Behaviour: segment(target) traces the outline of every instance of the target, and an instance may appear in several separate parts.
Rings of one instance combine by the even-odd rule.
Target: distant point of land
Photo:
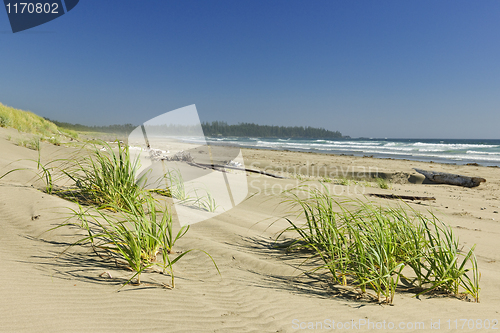
[[[348,136],[343,136],[341,132],[327,130],[323,128],[296,126],[291,127],[285,126],[260,125],[252,123],[241,123],[234,125],[230,125],[225,122],[219,121],[214,121],[210,123],[206,122],[202,123],[202,128],[205,136],[214,137],[251,137],[274,138],[296,138],[305,139],[309,138],[322,139],[332,139],[351,138]],[[132,124],[101,126],[89,126],[78,124],[74,124],[49,120],[60,127],[82,132],[98,132],[120,134],[128,134],[138,126]],[[170,126],[164,125],[162,126],[155,126],[152,130],[156,133],[171,133],[179,134],[183,131],[177,126]],[[187,133],[194,129],[186,125],[185,131]]]
[[[126,136],[135,129],[138,125],[129,124],[101,126],[90,126],[79,124],[74,124],[40,117],[31,112],[21,110],[6,106],[0,103],[0,127],[12,127],[24,132],[49,136],[56,134],[69,134],[73,137],[79,132],[99,132],[109,134],[117,134],[121,136]],[[341,132],[337,131],[333,131],[321,128],[298,126],[284,126],[260,125],[253,123],[242,123],[231,125],[226,122],[221,121],[203,122],[202,127],[205,136],[214,137],[250,137],[273,138],[320,139],[334,139],[351,138],[348,136],[343,136]],[[179,134],[184,132],[189,133],[193,129],[188,127],[184,130],[178,126],[172,125],[163,125],[161,126],[155,126],[154,131],[158,133],[170,133]]]

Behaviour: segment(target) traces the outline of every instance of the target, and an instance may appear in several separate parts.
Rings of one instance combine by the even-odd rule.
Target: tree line
[[[219,136],[226,137],[252,137],[297,138],[319,138],[323,139],[332,138],[344,138],[340,131],[332,131],[321,128],[298,126],[289,127],[285,126],[260,125],[253,123],[241,123],[230,126],[227,122],[219,121],[203,122],[201,126],[205,136],[215,137]],[[90,126],[61,122],[45,118],[60,127],[76,131],[89,132],[118,133],[127,135],[138,126],[131,124],[100,126]],[[192,135],[199,133],[199,127],[195,126],[167,125],[160,125],[158,126],[147,126],[147,132],[151,134]]]
[[[320,128],[297,126],[290,127],[285,126],[260,125],[253,123],[240,123],[236,125],[230,125],[225,122],[219,121],[214,121],[210,123],[206,122],[202,123],[202,126],[205,136],[221,136],[226,137],[230,136],[239,137],[265,137],[288,138],[341,138],[344,136],[338,131],[332,131]]]
[[[60,127],[76,131],[87,132],[94,132],[113,133],[128,134],[138,126],[132,124],[116,125],[118,124],[113,125],[103,126],[90,126],[79,124],[73,124],[65,122],[61,122],[47,118],[44,119],[50,121]]]

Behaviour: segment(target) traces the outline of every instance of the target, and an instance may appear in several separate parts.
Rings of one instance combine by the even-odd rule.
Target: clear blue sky
[[[500,0],[464,1],[392,1],[250,0],[246,1],[134,0],[82,0],[72,11],[55,20],[24,32],[12,34],[5,9],[0,7],[0,102],[57,120],[90,125],[139,124],[162,113],[195,103],[202,121],[222,120],[230,123],[251,122],[262,124],[315,126],[335,130],[354,137],[431,138],[500,138]]]

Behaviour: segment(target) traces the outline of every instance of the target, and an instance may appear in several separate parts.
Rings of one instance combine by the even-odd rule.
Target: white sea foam
[[[475,151],[471,151],[469,150],[465,153],[470,154],[479,154],[484,155],[482,154],[489,155],[500,155],[500,152],[489,152]]]
[[[461,161],[464,163],[478,161],[500,166],[500,145],[497,141],[481,143],[464,140],[447,140],[431,142],[416,140],[338,140],[316,139],[307,140],[293,139],[241,138],[230,137],[232,138],[207,138],[208,142],[260,148],[283,149],[306,151],[314,151],[326,153],[342,153],[359,155],[392,156],[395,158],[408,158],[422,160],[437,159],[443,161]]]

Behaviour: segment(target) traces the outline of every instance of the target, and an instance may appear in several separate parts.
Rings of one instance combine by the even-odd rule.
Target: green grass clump
[[[208,212],[215,212],[219,205],[216,204],[216,200],[215,199],[209,190],[207,190],[209,189],[205,190],[205,195],[198,195],[198,191],[194,190],[196,198],[193,203],[195,205],[204,210]]]
[[[173,198],[179,200],[179,204],[192,205],[208,212],[215,212],[219,205],[217,205],[216,200],[208,189],[204,189],[205,195],[199,195],[199,190],[195,189],[191,192],[188,192],[185,187],[183,178],[181,172],[175,169],[173,170],[169,170],[164,176],[164,178],[168,184],[168,188],[164,190],[159,189],[149,190],[161,195],[168,196]]]
[[[118,146],[115,150],[108,143],[102,142],[103,150],[94,145],[91,149],[90,154],[82,159],[76,159],[72,166],[68,167],[62,171],[74,182],[77,189],[74,194],[88,204],[96,205],[100,208],[108,208],[116,211],[120,210],[124,210],[140,209],[145,202],[145,191],[143,187],[146,181],[146,176],[136,180],[136,174],[139,167],[139,159],[132,160],[129,153],[128,146],[122,146],[118,141]]]
[[[375,292],[377,301],[392,304],[398,286],[401,280],[416,291],[418,295],[429,292],[442,292],[456,295],[469,293],[478,303],[479,299],[479,274],[473,246],[466,254],[460,251],[458,240],[450,228],[433,215],[427,217],[408,207],[379,207],[367,202],[347,200],[337,201],[324,188],[324,192],[317,189],[308,190],[309,199],[302,199],[292,192],[287,192],[292,196],[285,200],[305,223],[300,224],[287,218],[290,226],[282,232],[291,231],[298,233],[300,237],[290,247],[300,247],[310,249],[322,260],[323,264],[315,269],[327,269],[336,283],[343,285],[354,285],[364,294],[369,288]],[[405,267],[412,271],[411,275],[402,275]]]
[[[343,177],[339,177],[341,178],[336,179],[336,183],[340,185],[347,186],[348,186],[352,183],[351,182],[348,178]]]
[[[191,201],[191,197],[186,190],[181,172],[178,170],[169,170],[164,176],[167,181],[168,185],[168,190],[171,197],[176,199],[182,202],[187,202]]]
[[[2,113],[1,115],[0,113],[0,127],[9,127],[11,126],[11,122],[9,117],[8,116],[8,115]]]
[[[176,242],[185,235],[190,227],[182,227],[175,233],[171,211],[166,201],[162,206],[153,194],[169,197],[177,196],[208,211],[214,211],[217,207],[214,199],[207,190],[206,197],[196,194],[196,199],[191,199],[186,192],[180,171],[170,171],[161,182],[169,180],[170,188],[146,190],[147,175],[138,178],[139,160],[131,158],[128,146],[124,146],[118,141],[116,149],[101,141],[99,146],[93,144],[88,151],[85,146],[71,157],[52,160],[44,164],[41,161],[40,138],[36,137],[32,144],[38,144],[38,159],[32,161],[36,164],[35,177],[45,183],[45,191],[50,194],[56,194],[78,204],[78,209],[72,211],[71,217],[77,217],[77,222],[61,224],[57,228],[70,224],[79,226],[85,230],[87,235],[73,245],[88,243],[97,251],[103,251],[110,257],[132,269],[135,273],[126,284],[136,277],[139,284],[142,272],[155,266],[159,266],[172,277],[171,283],[174,288],[174,276],[173,265],[188,253],[196,250],[205,253],[219,269],[210,255],[203,250],[191,249],[179,254],[171,251]],[[22,170],[32,170],[27,168],[17,168],[9,171],[0,176],[0,180],[10,174]],[[56,183],[70,182],[71,187],[57,187]],[[161,254],[162,262],[156,259]]]
[[[34,138],[26,139],[20,139],[16,141],[16,144],[19,146],[25,147],[36,151],[40,151],[40,138],[38,137],[32,137]]]
[[[61,144],[61,139],[60,141],[59,137],[52,137],[48,138],[43,138],[43,141],[45,141],[57,146],[60,146]]]
[[[31,112],[21,110],[6,106],[0,103],[0,127],[11,127],[16,129],[21,132],[34,134],[45,137],[50,137],[62,134],[76,139],[79,135],[74,131],[61,128],[51,122]]]
[[[191,249],[176,255],[172,250],[176,242],[187,233],[189,226],[185,226],[174,232],[172,216],[168,206],[161,208],[156,200],[149,196],[145,200],[145,209],[134,209],[135,203],[127,203],[131,210],[111,214],[105,211],[93,208],[85,209],[81,206],[72,213],[80,222],[76,224],[87,232],[87,236],[78,241],[73,245],[88,243],[103,256],[107,256],[130,267],[136,273],[123,285],[127,284],[137,276],[137,283],[140,284],[141,273],[154,266],[162,267],[164,273],[168,270],[171,280],[171,288],[175,287],[173,265],[190,252],[197,250],[206,254],[212,260],[218,272],[218,268],[213,258],[203,250]],[[157,256],[161,253],[162,262],[157,261]]]
[[[376,182],[377,186],[381,188],[382,189],[389,189],[390,187],[390,186],[387,180],[383,178],[376,178]]]
[[[44,135],[45,136],[51,136],[58,133],[58,129],[56,125],[31,112],[20,110],[0,104],[0,127],[12,127],[22,132]]]
[[[84,202],[97,206],[98,209],[80,210],[73,213],[81,220],[81,226],[87,231],[88,236],[78,242],[90,241],[92,246],[108,252],[113,256],[117,256],[126,262],[129,267],[136,272],[129,282],[136,276],[139,284],[141,272],[153,266],[161,266],[164,272],[168,270],[174,288],[174,274],[172,266],[192,249],[172,257],[172,249],[177,240],[186,234],[190,227],[182,227],[177,233],[173,232],[172,216],[167,206],[163,209],[158,209],[158,201],[152,197],[152,193],[171,197],[173,193],[185,195],[182,178],[175,179],[177,183],[175,188],[146,190],[146,174],[136,180],[136,173],[140,166],[138,159],[132,160],[127,146],[122,146],[119,141],[116,149],[112,149],[107,143],[101,143],[105,149],[100,149],[94,146],[89,156],[80,161],[76,162],[74,167],[63,172],[75,182],[77,188],[75,197],[84,197]],[[156,261],[156,257],[161,252],[163,261],[162,265]],[[109,214],[101,209],[107,208],[117,212],[117,214]],[[213,260],[206,251],[198,250],[204,252]],[[174,173],[179,177],[181,173]]]
[[[127,146],[123,146],[118,142],[117,148],[113,149],[110,145],[100,142],[105,147],[101,149],[94,145],[87,156],[80,158],[76,155],[71,158],[53,160],[42,165],[40,151],[37,160],[31,160],[37,164],[35,175],[46,184],[45,191],[50,194],[54,193],[64,198],[74,201],[78,204],[78,209],[72,211],[71,217],[77,217],[77,222],[61,224],[57,228],[70,224],[79,226],[88,234],[73,245],[88,243],[97,251],[103,251],[110,257],[132,269],[136,273],[125,283],[128,284],[135,276],[139,284],[142,272],[155,266],[163,267],[163,272],[170,274],[172,287],[174,287],[174,276],[173,265],[195,248],[179,254],[173,253],[172,248],[179,239],[185,235],[190,227],[181,227],[177,232],[173,231],[173,221],[171,211],[167,203],[160,205],[159,201],[153,197],[153,193],[172,197],[170,188],[165,190],[159,189],[145,190],[146,180],[145,176],[136,180],[136,174],[139,167],[139,159],[132,160]],[[203,200],[197,196],[197,203],[200,207],[205,205],[207,210],[215,210],[217,205],[208,191],[207,198]],[[67,189],[56,189],[55,183],[66,180],[74,181],[74,187]],[[177,178],[177,191],[184,191],[182,178]],[[11,170],[0,176],[0,179],[16,171],[30,169],[20,168]],[[195,249],[206,254],[219,269],[211,257],[206,251]],[[161,253],[162,262],[157,261],[157,256]]]
[[[62,127],[58,127],[59,131],[68,136],[72,138],[76,139],[80,136],[79,135],[76,131],[69,129],[67,129]]]

